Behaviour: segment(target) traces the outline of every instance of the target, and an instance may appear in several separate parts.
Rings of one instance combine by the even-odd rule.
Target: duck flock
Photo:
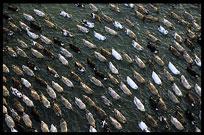
[[[109,4],[83,3],[57,4],[5,4],[3,6],[3,130],[5,132],[164,132],[177,132],[181,131],[190,132],[201,132],[201,50],[201,15],[200,4],[188,5],[199,11],[193,15],[190,8],[180,8],[181,4],[135,4],[131,3]],[[184,7],[188,7],[187,3]]]

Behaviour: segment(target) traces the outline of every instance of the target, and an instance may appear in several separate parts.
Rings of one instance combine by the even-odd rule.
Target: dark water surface
[[[87,3],[84,8],[77,7],[73,4],[12,4],[19,8],[19,12],[13,12],[7,9],[7,4],[3,4],[3,12],[8,12],[13,18],[12,22],[19,26],[19,20],[29,25],[29,22],[23,17],[23,13],[31,14],[42,27],[42,31],[32,31],[35,33],[44,35],[50,39],[54,37],[58,37],[65,43],[65,47],[73,54],[74,58],[66,58],[69,62],[69,67],[62,65],[57,56],[60,52],[60,47],[56,45],[45,45],[40,39],[34,40],[52,51],[56,57],[54,60],[43,53],[45,57],[43,60],[35,58],[31,53],[31,48],[37,49],[31,45],[30,38],[24,30],[20,33],[15,33],[10,39],[8,44],[3,40],[3,46],[5,49],[7,45],[12,47],[19,46],[16,39],[19,38],[28,44],[29,48],[24,50],[30,58],[40,67],[40,71],[33,71],[36,75],[47,81],[50,86],[52,81],[59,83],[64,89],[63,94],[56,91],[57,97],[55,101],[47,94],[46,89],[36,82],[34,78],[27,75],[23,76],[30,82],[38,94],[43,93],[51,103],[51,109],[45,108],[42,103],[37,102],[31,97],[29,89],[24,87],[20,90],[31,99],[38,110],[44,122],[47,123],[49,128],[51,124],[54,124],[60,132],[60,121],[61,117],[56,116],[53,110],[53,100],[58,104],[62,111],[62,116],[67,122],[69,132],[89,132],[89,125],[84,110],[80,110],[74,102],[74,97],[80,98],[84,103],[83,94],[88,96],[100,107],[106,112],[108,117],[110,116],[114,117],[113,109],[116,108],[127,118],[127,124],[121,124],[123,128],[121,132],[142,132],[137,123],[141,120],[145,122],[151,131],[168,131],[162,127],[162,125],[158,120],[159,128],[155,128],[150,125],[146,119],[145,113],[151,114],[156,121],[160,115],[164,115],[167,119],[171,127],[171,132],[179,131],[175,127],[170,121],[171,115],[175,117],[175,111],[178,110],[184,115],[186,122],[183,131],[188,132],[195,131],[195,125],[201,130],[201,121],[199,117],[200,109],[199,105],[192,107],[185,97],[186,93],[191,93],[198,104],[199,97],[195,90],[195,84],[201,85],[201,78],[194,78],[185,70],[188,64],[183,57],[177,58],[167,49],[173,43],[173,33],[176,32],[181,35],[184,40],[187,36],[186,33],[188,28],[170,17],[170,11],[177,13],[181,18],[189,22],[183,15],[184,10],[192,14],[199,25],[201,25],[201,5],[197,4],[175,4],[173,7],[168,4],[156,4],[159,8],[159,13],[150,11],[150,14],[159,18],[166,16],[166,19],[173,23],[176,29],[171,30],[164,26],[162,22],[149,22],[140,20],[135,16],[134,9],[127,7],[122,3],[117,4],[121,10],[120,13],[110,10],[107,4],[94,4],[99,10],[97,14],[102,17],[102,12],[122,23],[122,25],[132,30],[137,35],[138,43],[145,48],[142,52],[137,51],[132,45],[132,39],[126,35],[125,30],[117,30],[112,23],[108,23],[103,20],[100,23],[92,19],[90,14],[92,11]],[[93,70],[89,67],[86,61],[88,57],[94,60],[99,70],[105,73],[110,72],[108,65],[109,61],[113,63],[119,71],[120,76],[112,75],[120,81],[126,82],[126,76],[130,76],[135,81],[139,88],[136,90],[133,89],[126,83],[127,87],[132,91],[132,96],[125,95],[119,87],[119,84],[116,85],[100,79],[105,86],[104,89],[96,86],[91,83],[88,76],[94,74]],[[133,59],[137,54],[144,62],[151,58],[157,70],[156,72],[160,75],[163,85],[159,86],[155,84],[151,76],[152,71],[148,66],[144,69],[139,68],[135,61],[131,65],[124,61],[119,61],[114,58],[106,57],[108,61],[103,63],[94,57],[94,50],[100,52],[100,47],[103,47],[110,51],[113,48],[121,54],[125,52]],[[168,90],[173,91],[172,85],[163,74],[164,68],[171,72],[167,67],[170,60],[177,68],[188,80],[192,87],[190,90],[184,88],[180,80],[180,75],[174,76],[175,82],[183,93],[184,97],[177,97],[181,103],[176,104],[171,101],[168,96]],[[133,76],[133,69],[140,73],[144,77],[146,81],[150,80],[155,85],[158,90],[160,95],[166,104],[168,109],[167,112],[153,110],[149,103],[149,97],[152,95],[146,85],[148,83],[140,84]],[[15,58],[3,52],[3,62],[10,69],[10,73],[4,75],[7,79],[5,86],[9,89],[13,84],[11,78],[12,76],[20,80],[21,77],[16,75],[11,69],[11,65],[14,64],[19,67],[26,64],[26,58],[19,57]],[[159,55],[165,63],[164,67],[158,65],[153,59],[153,53],[146,48],[148,42],[147,37],[148,32],[156,36],[161,41],[158,45]],[[54,78],[46,69],[48,64],[56,70],[60,76],[64,76],[70,79],[73,83],[75,87],[74,89],[69,88],[62,82],[58,78]],[[94,90],[93,95],[87,95],[82,89],[79,84],[70,78],[70,72],[71,70],[77,73],[81,78],[84,83]],[[94,29],[89,29],[89,33],[86,34],[78,30],[77,24],[82,25],[81,21],[83,18],[95,23]],[[57,29],[49,28],[45,23],[42,17],[37,16],[32,9],[38,9],[44,12],[51,22],[57,25]],[[25,112],[29,115],[33,123],[33,128],[41,132],[40,124],[34,120],[30,112],[30,108],[26,106],[22,99],[18,99],[25,108]],[[196,45],[193,53],[184,43],[182,45],[194,60],[194,53],[201,57],[201,49],[199,45],[196,41],[192,41]],[[96,121],[96,128],[99,133],[103,131],[100,124],[100,119],[93,108],[86,104],[87,108],[93,115]],[[191,110],[196,115],[196,124],[192,125],[189,120],[185,117],[184,113],[187,108]],[[144,112],[139,111],[133,101],[135,95],[140,99],[147,111]],[[69,100],[73,107],[73,111],[66,109],[61,102],[61,94]],[[118,100],[113,99],[108,92],[108,87],[111,87],[122,97]],[[82,39],[85,39],[95,44],[98,49],[91,49],[83,45]],[[78,54],[69,49],[68,44],[73,43],[81,49],[81,54]],[[74,33],[74,37],[64,37],[61,33],[61,27]],[[74,64],[75,61],[81,62],[86,68],[85,72],[78,71]],[[94,37],[93,30],[107,37],[106,41],[100,41]],[[108,26],[118,32],[118,36],[113,36],[105,31],[104,26]],[[161,25],[170,32],[166,36],[162,35],[157,29],[157,25]],[[107,107],[100,98],[104,94],[113,104],[111,107]],[[72,18],[65,18],[59,15],[61,9],[73,15]],[[9,106],[14,108],[13,104],[15,96],[11,94],[10,97],[6,97]],[[135,24],[134,28],[128,26],[123,18],[128,18]],[[119,130],[112,126],[109,120],[107,120],[112,132],[118,132]],[[3,119],[3,131],[10,131]],[[193,68],[201,75],[201,69],[194,64]],[[3,18],[3,26],[9,28],[8,21]],[[197,32],[193,27],[192,31],[198,35],[201,32]],[[144,7],[148,8],[150,4],[143,4]],[[21,117],[22,115],[19,111]]]

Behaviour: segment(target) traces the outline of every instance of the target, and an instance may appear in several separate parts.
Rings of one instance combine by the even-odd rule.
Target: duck
[[[102,12],[103,19],[107,22],[110,23],[114,20],[113,19],[107,15]]]
[[[182,37],[176,32],[174,32],[173,37],[174,39],[180,43],[184,42],[183,41]]]
[[[75,6],[84,8],[86,6],[82,3],[75,3]]]
[[[158,25],[158,31],[165,35],[169,34],[167,33],[169,32],[165,29],[163,29],[165,28],[160,25]]]
[[[14,51],[12,47],[6,46],[8,52],[10,56],[15,57],[17,57],[17,53]]]
[[[64,65],[68,66],[69,64],[68,60],[63,56],[60,54],[58,54],[59,61]]]
[[[82,100],[76,97],[75,98],[75,102],[78,107],[83,110],[86,109],[86,105],[82,102]]]
[[[96,73],[94,74],[104,80],[107,80],[107,76],[103,73],[97,70],[93,71]]]
[[[53,88],[48,85],[47,86],[46,90],[48,94],[51,98],[56,99],[56,94]]]
[[[35,80],[42,86],[47,87],[47,85],[48,85],[46,81],[41,78],[37,76],[35,76]]]
[[[161,80],[157,74],[153,71],[152,73],[152,77],[155,83],[159,85],[163,85],[162,84]]]
[[[197,94],[201,97],[201,88],[196,82],[195,86],[195,90]]]
[[[5,27],[3,27],[3,33],[4,33],[9,36],[10,36],[14,35],[14,32]]]
[[[129,96],[133,94],[132,93],[125,84],[121,81],[120,85],[120,89],[124,92],[123,93]]]
[[[132,40],[132,46],[138,50],[139,51],[143,51],[144,49],[139,43],[134,40]]]
[[[65,29],[62,29],[61,33],[65,36],[73,37],[75,35],[73,33]]]
[[[25,78],[21,78],[21,81],[24,86],[28,88],[31,87],[31,83],[26,79]]]
[[[72,53],[67,50],[66,48],[60,47],[60,53],[64,55],[64,56],[68,58],[72,58],[73,57]]]
[[[120,95],[118,93],[117,94],[115,90],[114,90],[110,87],[108,87],[108,92],[111,96],[112,98],[116,100],[120,99]]]
[[[113,23],[114,26],[118,29],[123,29],[124,28],[121,24],[121,23],[115,20]]]
[[[146,132],[150,132],[146,124],[142,121],[141,120],[138,124],[141,130]]]
[[[119,74],[118,69],[111,63],[113,62],[109,62],[109,68],[113,74]]]
[[[41,131],[44,132],[50,132],[50,131],[47,124],[43,121],[41,121]]]
[[[176,75],[180,74],[180,72],[170,61],[168,64],[168,68],[170,69],[172,73]]]
[[[41,17],[45,17],[45,13],[37,9],[34,9],[32,10],[36,13],[35,14]]]
[[[140,68],[146,68],[146,66],[142,60],[137,56],[135,56],[135,60],[137,64]]]
[[[127,123],[127,119],[126,118],[118,109],[114,108],[114,114],[118,121],[124,124],[125,123]]]
[[[62,96],[61,97],[62,104],[68,109],[71,110],[73,110],[72,105],[69,101],[69,100]]]
[[[183,96],[183,93],[182,92],[176,84],[177,83],[173,83],[173,87],[172,85],[173,90],[177,96],[181,96],[179,97]]]
[[[55,126],[52,124],[51,123],[50,132],[58,132],[56,126]]]
[[[23,13],[24,18],[29,21],[35,21],[35,19],[29,14]]]
[[[22,98],[22,94],[23,95],[18,89],[14,88],[11,86],[10,89],[12,94],[18,97],[18,98]]]
[[[90,81],[97,86],[104,88],[104,86],[101,81],[97,79],[93,76],[90,75],[88,76]]]
[[[28,57],[24,50],[20,48],[17,46],[16,47],[16,51],[18,55],[24,58],[28,58]]]
[[[77,52],[79,55],[81,52],[80,48],[72,44],[69,44],[70,49],[75,50],[73,51]]]
[[[18,37],[17,40],[17,41],[20,46],[21,47],[25,49],[28,48],[28,44],[24,42],[24,41],[19,39]]]
[[[106,39],[106,37],[95,31],[94,32],[94,38],[95,36],[98,40],[102,40],[102,41]]]
[[[42,28],[40,24],[36,22],[30,22],[30,27],[33,29],[40,31],[42,30]]]
[[[101,22],[101,17],[98,15],[94,13],[91,13],[91,17],[94,19],[95,19],[100,22]]]
[[[101,97],[101,98],[104,104],[110,107],[111,105],[112,107],[112,102],[104,95],[102,96]]]
[[[179,130],[183,130],[184,128],[182,124],[181,125],[180,121],[176,120],[178,119],[172,116],[171,117],[171,123]]]
[[[89,94],[93,94],[94,92],[91,88],[84,83],[82,82],[80,82],[80,84],[83,89],[85,93]]]
[[[119,60],[123,60],[122,56],[114,49],[112,47],[112,55],[113,55],[115,59]]]
[[[113,35],[117,35],[117,32],[114,30],[106,26],[105,27],[105,31],[110,34]]]
[[[13,23],[9,21],[8,23],[12,29],[16,32],[21,32],[22,30],[17,26]]]
[[[187,80],[184,75],[181,75],[181,81],[183,85],[186,89],[191,89],[192,86],[191,86]]]
[[[49,45],[53,44],[52,43],[52,41],[50,39],[45,36],[41,34],[40,37],[41,41],[46,44]]]
[[[60,46],[64,46],[64,42],[63,44],[62,42],[59,38],[55,37],[53,37],[53,43],[59,45]]]
[[[98,9],[94,4],[90,3],[89,5],[90,9],[94,12],[98,12]]]
[[[137,72],[134,70],[133,69],[133,74],[135,79],[139,82],[141,83],[145,83],[145,79]]]
[[[8,9],[14,12],[18,12],[19,10],[19,8],[12,5],[7,5]]]
[[[14,18],[10,16],[9,13],[5,12],[3,14],[3,18],[7,19],[8,20],[12,20]]]
[[[173,102],[177,104],[181,103],[180,102],[178,98],[176,97],[172,91],[168,90],[168,96],[172,102]]]
[[[9,97],[10,96],[10,92],[9,91],[6,87],[7,86],[3,85],[3,96],[5,97]]]
[[[127,35],[131,38],[136,39],[136,34],[131,30],[127,28],[125,28],[125,31]]]
[[[144,112],[145,110],[144,106],[140,100],[141,99],[138,99],[135,95],[134,98],[134,104],[136,105],[139,110]]]
[[[131,88],[136,89],[139,87],[137,85],[128,75],[126,80],[127,82],[127,83]]]
[[[45,49],[44,48],[44,46],[33,40],[31,40],[32,43],[30,44],[36,47],[41,50]]]
[[[31,28],[23,22],[21,21],[19,21],[19,22],[21,29],[26,30],[24,31],[31,30]]]
[[[97,130],[91,125],[90,124],[89,132],[97,132]]]
[[[193,76],[197,78],[197,77],[201,76],[199,74],[195,72],[195,69],[194,71],[191,65],[186,67],[188,68],[186,69],[187,71],[188,72]]]
[[[82,24],[85,26],[90,28],[94,28],[94,23],[87,21],[89,20],[83,19],[82,20]]]
[[[81,32],[88,33],[89,31],[90,30],[80,25],[76,25]]]
[[[94,118],[92,113],[88,110],[86,110],[86,119],[87,119],[89,124],[94,127],[96,127],[95,119]]]
[[[105,131],[106,132],[110,132],[110,128],[105,120],[101,121],[102,126],[101,124],[101,126]]]
[[[96,106],[95,102],[89,97],[85,95],[82,95],[82,96],[87,104],[93,107]]]
[[[44,55],[35,49],[31,48],[32,55],[39,59],[41,59],[45,58]]]
[[[122,130],[122,125],[114,118],[111,116],[109,116],[109,118],[111,122],[111,123],[115,128],[120,130],[121,128]]]
[[[175,30],[175,28],[172,23],[167,20],[168,19],[162,18],[162,23],[166,26],[173,30]]]
[[[195,62],[197,66],[201,67],[201,61],[199,57],[195,54],[194,55],[195,57],[194,62]]]
[[[84,72],[86,70],[84,66],[79,62],[75,62],[75,66],[79,68],[77,69],[82,72]]]
[[[123,52],[123,55],[122,55],[126,62],[127,61],[129,63],[133,63],[133,60],[127,53]]]
[[[150,91],[153,95],[159,96],[158,90],[157,89],[153,83],[152,84],[150,80],[149,79],[148,84],[147,86]]]
[[[106,61],[106,57],[104,56],[100,53],[96,51],[94,51],[94,54],[97,59],[102,62],[105,62]]]
[[[71,18],[72,16],[72,15],[64,11],[60,11],[60,15],[66,18]]]
[[[26,95],[22,94],[22,98],[24,103],[28,106],[30,107],[34,107],[33,101],[29,99]]]
[[[8,67],[4,64],[3,65],[3,72],[5,73],[9,73],[10,71]],[[12,66],[12,68],[13,68],[13,67]]]
[[[120,12],[120,8],[114,4],[109,4],[110,9],[117,12]]]
[[[67,78],[63,76],[62,75],[61,79],[64,84],[69,87],[74,88],[74,86],[72,82]]]

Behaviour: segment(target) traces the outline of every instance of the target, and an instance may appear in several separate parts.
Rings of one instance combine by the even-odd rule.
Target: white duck
[[[97,131],[94,127],[90,126],[89,132],[97,132]]]
[[[139,99],[135,96],[134,97],[134,103],[140,111],[145,111],[144,105],[143,105]]]
[[[168,67],[171,71],[172,73],[176,75],[180,74],[180,70],[179,72],[176,67],[170,62],[169,61]]]
[[[118,74],[119,73],[117,68],[111,63],[113,62],[109,62],[109,68],[113,74]]]
[[[165,35],[169,34],[167,33],[169,32],[162,27],[163,26],[158,25],[158,31]]]
[[[199,57],[195,54],[195,57],[194,62],[195,62],[197,66],[201,67],[201,61]]]
[[[145,130],[147,132],[151,132],[146,128],[148,128],[146,124],[142,121],[140,121],[139,124],[139,126],[142,131]]]
[[[122,56],[114,49],[112,47],[112,55],[118,60],[122,60]]]
[[[94,28],[94,23],[89,22],[88,20],[82,19],[82,25],[83,23],[86,27],[93,28]]]
[[[123,29],[123,26],[119,23],[121,22],[115,21],[114,20],[113,24],[116,28]]]
[[[152,77],[155,83],[159,85],[163,85],[162,84],[161,80],[157,74],[153,71],[152,73]]]
[[[106,39],[106,37],[102,35],[101,34],[94,31],[94,35],[98,40],[102,40],[102,41]]]
[[[127,77],[127,83],[131,88],[135,89],[139,88],[138,87],[134,81],[128,76]]]
[[[135,48],[139,51],[142,51],[143,49],[143,47],[134,40],[132,40],[132,44],[134,48]]]
[[[71,18],[72,16],[72,15],[67,13],[64,11],[60,11],[60,15],[66,18]]]

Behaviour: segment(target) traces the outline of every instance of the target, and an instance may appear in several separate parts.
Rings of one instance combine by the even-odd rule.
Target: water
[[[14,35],[7,44],[3,40],[3,48],[7,45],[12,47],[19,46],[16,40],[18,38],[22,40],[29,45],[29,48],[24,50],[30,58],[40,67],[40,71],[33,71],[36,75],[47,81],[51,87],[51,80],[59,83],[64,89],[64,93],[60,93],[56,92],[57,96],[56,100],[51,99],[44,88],[37,83],[34,78],[26,75],[24,77],[30,81],[33,87],[38,93],[42,92],[48,99],[51,103],[56,102],[62,110],[62,116],[67,122],[69,132],[88,132],[89,125],[85,115],[85,111],[79,109],[74,102],[74,97],[78,97],[84,101],[82,97],[83,94],[88,96],[100,107],[107,113],[107,116],[114,116],[113,111],[114,108],[118,109],[127,119],[127,124],[122,124],[122,132],[142,132],[137,123],[142,120],[146,123],[151,131],[168,131],[163,128],[154,128],[149,125],[145,118],[145,113],[151,114],[155,120],[161,115],[165,115],[171,127],[171,132],[178,131],[170,121],[171,114],[173,117],[177,109],[184,115],[185,110],[188,108],[193,111],[196,117],[196,126],[201,130],[201,122],[199,117],[200,107],[196,106],[192,107],[185,97],[176,97],[180,100],[180,104],[174,104],[169,98],[167,94],[168,89],[172,91],[172,84],[163,76],[163,68],[168,69],[168,63],[170,60],[187,79],[192,86],[191,90],[186,90],[180,82],[180,76],[174,76],[175,82],[181,90],[184,96],[188,92],[192,94],[196,101],[200,98],[195,91],[194,87],[196,83],[201,87],[201,78],[196,79],[189,74],[185,69],[188,65],[182,56],[179,59],[172,55],[168,48],[173,43],[173,34],[175,31],[185,39],[186,35],[187,27],[178,23],[176,20],[169,17],[170,11],[177,13],[182,19],[186,20],[183,15],[183,11],[185,10],[193,15],[197,23],[201,25],[201,4],[175,4],[173,7],[168,4],[156,4],[159,8],[159,14],[152,12],[149,14],[160,18],[164,16],[175,26],[176,30],[170,30],[160,22],[144,22],[136,17],[133,9],[125,7],[123,3],[117,4],[121,10],[121,13],[113,12],[108,6],[108,4],[95,4],[99,11],[97,14],[102,17],[102,12],[120,22],[126,27],[135,32],[139,43],[145,48],[143,52],[137,51],[132,45],[132,39],[127,36],[124,30],[117,30],[112,23],[108,23],[104,21],[100,23],[92,19],[90,14],[92,11],[86,3],[84,8],[77,7],[73,4],[12,4],[20,9],[18,13],[8,10],[7,4],[3,4],[3,11],[9,13],[13,18],[12,23],[19,25],[19,21],[30,24],[23,16],[23,12],[32,15],[43,28],[42,32],[36,31],[32,32],[44,35],[50,39],[57,37],[61,39],[65,44],[66,49],[69,43],[74,44],[80,48],[82,53],[78,54],[68,49],[73,55],[73,58],[66,58],[69,62],[69,67],[63,66],[57,57],[53,60],[43,53],[46,57],[42,60],[35,58],[31,53],[31,44],[30,40],[25,31]],[[161,78],[163,85],[161,86],[155,85],[168,108],[167,112],[159,111],[154,111],[149,104],[149,97],[152,95],[145,84],[140,84],[133,76],[133,69],[140,73],[145,78],[146,82],[149,80],[154,84],[151,74],[152,72],[148,66],[144,69],[139,68],[135,62],[131,65],[124,61],[118,61],[113,58],[107,57],[107,62],[101,62],[94,57],[94,50],[100,52],[99,48],[103,47],[110,51],[113,48],[120,53],[125,52],[133,59],[137,54],[144,62],[149,58],[153,59],[153,53],[149,51],[146,47],[148,41],[147,36],[148,31],[156,36],[161,42],[158,46],[159,55],[165,63],[165,67],[161,67],[153,61],[158,73]],[[119,71],[120,76],[114,76],[120,81],[126,82],[126,77],[129,76],[135,81],[139,88],[135,91],[127,85],[132,92],[132,96],[127,96],[120,90],[119,85],[115,85],[109,82],[100,79],[105,86],[105,89],[97,87],[90,82],[88,76],[94,74],[93,70],[88,66],[86,60],[89,57],[95,61],[98,70],[105,73],[109,72],[108,63],[110,61],[114,64]],[[87,85],[94,90],[94,95],[87,95],[82,89],[77,82],[71,79],[75,87],[74,89],[69,88],[62,82],[58,79],[54,78],[46,69],[48,64],[56,70],[60,76],[64,76],[70,78],[70,70],[76,72]],[[31,99],[32,99],[41,116],[43,121],[48,124],[49,129],[52,122],[57,128],[60,132],[60,119],[62,118],[55,115],[53,108],[47,110],[42,104],[37,102],[32,98],[28,89],[23,87],[21,91]],[[5,85],[8,89],[13,85],[11,79],[12,75],[20,81],[20,76],[17,76],[11,69],[11,65],[14,64],[20,67],[24,64],[26,65],[26,59],[21,57],[14,58],[3,52],[3,63],[7,65],[11,72],[3,75],[8,79]],[[95,23],[94,29],[89,29],[90,33],[86,34],[79,31],[76,25],[81,23],[82,18]],[[45,23],[42,17],[37,16],[32,9],[38,9],[46,13],[46,17],[52,22],[57,25],[57,29],[48,28]],[[93,115],[96,121],[96,128],[99,133],[103,131],[100,125],[100,119],[93,108],[86,104],[88,109]],[[146,112],[142,112],[138,110],[133,102],[134,96],[137,96],[145,106]],[[58,45],[44,45],[39,38],[36,41],[52,51],[56,55],[61,52]],[[73,107],[73,112],[67,109],[62,105],[60,97],[62,95],[70,101]],[[114,100],[108,93],[108,87],[111,87],[122,97],[118,100]],[[82,73],[73,65],[75,61],[81,62],[86,67],[86,71]],[[159,23],[170,32],[166,37],[156,30]],[[82,39],[85,39],[95,44],[98,49],[91,49],[83,45]],[[64,37],[61,33],[60,27],[66,29],[74,33],[74,37]],[[113,36],[105,32],[104,27],[105,25],[119,32],[117,36]],[[95,30],[108,38],[104,41],[100,41],[94,37],[93,32]],[[103,104],[101,98],[103,94],[113,103],[112,107],[108,107]],[[195,126],[192,126],[189,121],[185,118],[187,122],[183,131],[188,132],[195,131]],[[71,19],[65,18],[59,15],[61,9],[73,15]],[[33,128],[41,132],[40,124],[33,119],[32,115],[30,115],[33,124]],[[194,52],[201,58],[201,48],[194,40],[195,48]],[[9,107],[13,107],[13,100],[15,96],[12,95],[6,98]],[[134,28],[129,27],[125,22],[123,18],[128,18],[135,24]],[[30,114],[30,108],[25,105],[22,100],[18,99],[25,108],[25,113]],[[182,43],[183,46],[192,58],[194,58],[193,53]],[[201,69],[194,64],[193,68],[201,75]],[[120,132],[116,129],[108,122],[112,132]],[[10,131],[3,121],[3,131]],[[3,26],[8,27],[7,20],[3,19]],[[144,4],[144,7],[148,8],[149,4]],[[158,120],[159,127],[163,126]],[[200,33],[192,29],[197,35]],[[19,115],[23,116],[20,112]]]

